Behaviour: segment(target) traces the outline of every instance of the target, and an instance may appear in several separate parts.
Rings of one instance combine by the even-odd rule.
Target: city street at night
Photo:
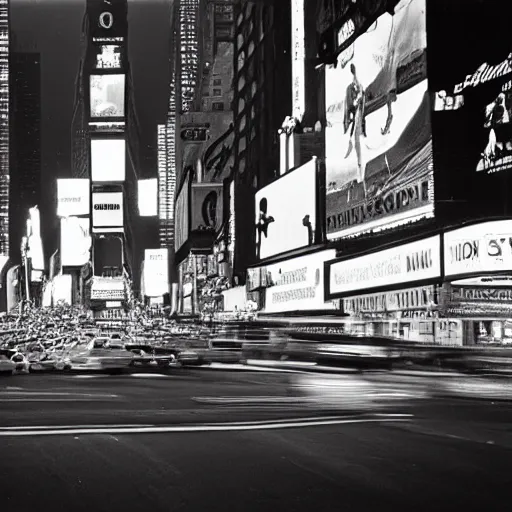
[[[406,399],[385,410],[349,411],[307,407],[295,401],[290,388],[290,373],[234,372],[196,369],[168,374],[134,374],[115,377],[103,375],[33,375],[1,379],[0,445],[2,452],[0,475],[3,512],[49,509],[57,511],[106,510],[323,510],[369,510],[376,507],[399,510],[509,510],[505,498],[509,492],[512,449],[512,403],[420,397],[413,392]]]

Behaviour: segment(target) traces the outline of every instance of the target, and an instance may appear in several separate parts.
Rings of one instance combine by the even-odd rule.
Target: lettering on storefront
[[[480,245],[478,240],[471,241],[467,241],[458,243],[450,247],[451,262],[460,262],[470,260],[478,259],[480,254]]]
[[[120,208],[121,208],[119,204],[108,204],[104,203],[102,204],[95,204],[94,206],[94,210],[102,211],[109,210],[120,210]]]
[[[458,302],[463,301],[486,302],[490,301],[495,302],[508,302],[512,303],[512,288],[469,288],[457,287],[452,289],[452,300]]]
[[[432,252],[431,248],[426,250],[416,251],[407,255],[406,259],[407,273],[416,272],[421,270],[425,270],[429,269],[433,267],[433,261]]]
[[[277,285],[285,285],[297,283],[301,282],[305,282],[307,279],[307,273],[308,267],[303,267],[303,268],[283,273],[278,277]]]

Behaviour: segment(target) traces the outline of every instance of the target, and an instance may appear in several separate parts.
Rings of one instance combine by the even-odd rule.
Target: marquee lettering
[[[99,25],[103,28],[108,30],[108,29],[112,28],[114,22],[114,18],[112,13],[107,11],[100,13],[99,20]]]
[[[451,262],[459,262],[463,261],[479,259],[480,251],[479,241],[474,240],[472,241],[468,241],[462,242],[450,247]]]

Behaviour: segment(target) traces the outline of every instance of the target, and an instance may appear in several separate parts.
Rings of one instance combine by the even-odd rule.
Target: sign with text
[[[444,234],[444,264],[446,276],[451,276],[474,273],[498,271],[512,271],[512,220],[503,220],[482,223],[461,228]]]
[[[335,250],[329,250],[285,261],[270,265],[265,268],[267,282],[270,286],[265,291],[265,312],[270,313],[304,310],[328,310],[335,309],[335,303],[324,301],[324,263],[335,256]]]
[[[414,221],[433,215],[433,179],[432,140],[430,120],[430,97],[428,89],[426,49],[426,0],[401,0],[393,10],[384,12],[365,32],[360,34],[338,57],[337,66],[326,68],[326,206],[327,238],[334,239]],[[355,33],[360,2],[356,3],[338,35],[340,44],[349,41]]]
[[[123,196],[122,192],[117,192],[113,193],[109,192],[98,192],[93,194],[92,198],[93,208],[92,216],[93,220],[93,227],[122,227],[124,219],[123,214]]]
[[[191,230],[211,230],[216,232],[221,228],[223,220],[223,187],[222,183],[194,183],[192,186],[192,200],[191,198],[192,209]]]
[[[87,10],[89,22],[89,33],[94,39],[103,38],[125,37],[127,30],[127,0],[87,0]]]
[[[292,62],[293,106],[292,104],[293,117],[300,121],[304,114],[306,106],[305,91],[305,36],[304,13],[304,0],[292,0]]]
[[[145,295],[149,297],[158,297],[170,292],[169,291],[169,266],[168,249],[145,249],[144,272]]]
[[[329,263],[330,271],[328,295],[332,298],[351,292],[437,278],[441,277],[440,235],[428,238],[370,254],[346,260]]]
[[[87,215],[90,213],[90,190],[89,185],[90,183],[88,179],[57,179],[57,216],[64,217]]]

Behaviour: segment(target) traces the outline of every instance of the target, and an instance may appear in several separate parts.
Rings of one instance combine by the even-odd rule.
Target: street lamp
[[[30,301],[29,273],[28,256],[29,249],[28,242],[28,237],[23,235],[21,245],[21,251],[23,264],[25,272],[25,289],[26,301]]]

